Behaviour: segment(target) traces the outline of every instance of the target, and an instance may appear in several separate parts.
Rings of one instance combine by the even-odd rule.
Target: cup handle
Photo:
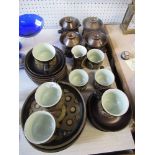
[[[87,64],[88,68],[93,69],[93,66],[88,60]]]
[[[87,57],[85,57],[82,62],[81,65],[82,69],[83,68],[87,67],[85,65],[86,59],[87,61]]]
[[[44,67],[45,68],[43,68],[45,73],[48,73],[49,69],[48,63],[47,65],[45,62]]]
[[[103,65],[98,68],[103,69],[105,68],[105,67]]]

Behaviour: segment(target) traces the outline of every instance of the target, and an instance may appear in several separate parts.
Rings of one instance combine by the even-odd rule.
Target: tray
[[[72,144],[78,137],[82,131],[85,125],[86,121],[86,106],[83,98],[78,90],[74,87],[67,83],[62,82],[58,82],[63,90],[65,97],[65,103],[62,109],[62,111],[55,111],[51,109],[49,112],[51,112],[55,118],[56,120],[57,128],[56,126],[56,131],[51,142],[45,144],[35,145],[29,142],[32,146],[41,151],[46,152],[54,152],[62,150],[66,148]],[[28,97],[25,102],[23,106],[21,114],[21,118],[22,128],[24,128],[24,125],[29,115],[36,111],[41,110],[45,110],[44,108],[39,106],[35,101],[34,96],[36,90],[34,90]]]
[[[93,93],[89,96],[89,97],[87,101],[87,115],[90,122],[98,129],[102,131],[118,131],[124,128],[130,123],[132,116],[133,113],[131,105],[129,107],[128,112],[123,115],[119,117],[111,116],[106,113],[103,109],[100,102],[101,98],[101,94]],[[98,115],[95,114],[98,113]]]

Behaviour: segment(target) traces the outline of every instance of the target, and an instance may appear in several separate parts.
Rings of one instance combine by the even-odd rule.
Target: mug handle
[[[87,57],[84,58],[81,64],[82,68],[89,68],[89,69],[93,69],[93,65],[89,62],[89,60],[87,61]],[[87,61],[87,62],[86,61]]]
[[[90,64],[92,63],[88,61],[87,64],[87,65],[89,69],[93,69],[93,67],[94,69],[93,64]]]
[[[84,57],[83,62],[82,60],[81,66],[82,68],[86,68],[85,61],[86,63],[87,57]]]
[[[44,65],[44,69],[43,67],[45,73],[48,73],[49,71],[49,66],[46,62]]]

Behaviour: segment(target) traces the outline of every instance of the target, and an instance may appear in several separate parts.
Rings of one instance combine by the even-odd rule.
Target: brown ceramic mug
[[[55,54],[56,56],[56,51],[54,47],[54,46],[51,45],[47,43],[42,43],[37,45],[33,48],[32,53],[32,54],[34,58],[34,64],[37,70],[39,70],[39,71],[44,73],[48,73],[52,70],[52,66],[56,64],[56,59]]]
[[[101,92],[105,92],[104,91],[111,88],[111,86],[114,82],[115,78],[113,72],[108,69],[98,69],[95,73],[94,81],[94,85],[95,89]]]
[[[87,56],[87,60],[88,58],[87,64],[86,64],[88,68],[93,69],[98,69],[101,65],[104,59],[104,54],[101,50],[97,49],[92,49],[88,51]]]
[[[89,77],[87,73],[87,72],[82,69],[76,69],[72,71],[71,71],[69,75],[69,81],[70,83],[81,91],[85,90],[87,88],[88,80],[89,82]]]

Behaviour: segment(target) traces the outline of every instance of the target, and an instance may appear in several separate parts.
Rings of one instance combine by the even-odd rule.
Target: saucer
[[[120,130],[124,128],[129,124],[133,113],[132,108],[130,104],[128,111],[123,115],[118,117],[114,116],[112,116],[106,113],[103,109],[101,105],[101,95],[94,93],[92,93],[89,97],[87,101],[87,114],[88,118],[94,127],[102,131],[116,131]]]

